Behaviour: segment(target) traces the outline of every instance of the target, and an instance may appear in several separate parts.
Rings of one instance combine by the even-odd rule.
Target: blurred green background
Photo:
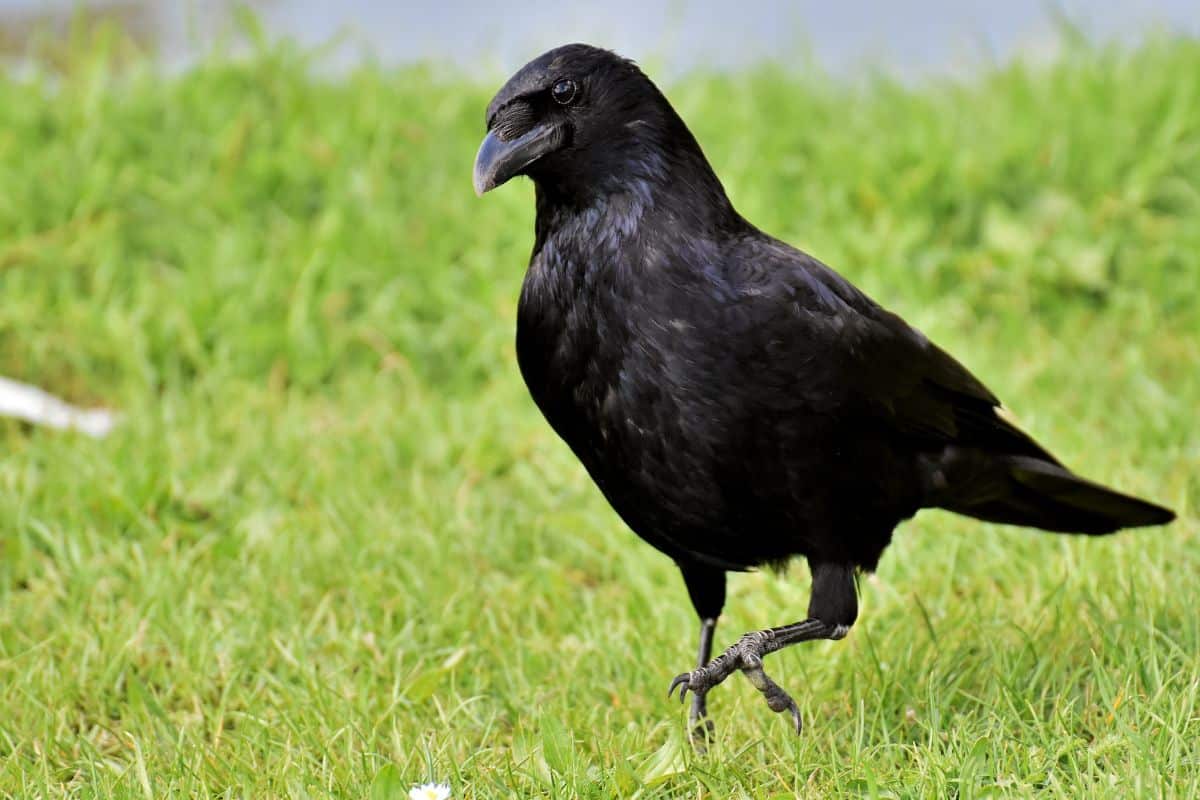
[[[104,440],[0,421],[0,790],[16,797],[404,797],[415,782],[448,781],[457,797],[1186,797],[1200,795],[1200,560],[1195,551],[1200,452],[1200,41],[1162,34],[1131,44],[1095,44],[1064,29],[1054,56],[911,81],[873,70],[851,78],[766,64],[719,72],[690,71],[665,86],[746,217],[821,257],[971,366],[1044,444],[1086,475],[1174,506],[1182,518],[1170,527],[1087,541],[988,525],[929,511],[902,527],[877,576],[863,583],[863,619],[849,638],[775,655],[773,673],[798,699],[808,728],[799,738],[739,679],[712,694],[718,738],[705,756],[687,747],[685,711],[664,699],[668,679],[691,664],[696,624],[675,567],[624,528],[529,401],[513,361],[514,306],[532,241],[532,187],[523,180],[476,200],[469,175],[487,101],[505,74],[432,64],[328,69],[320,53],[276,38],[245,14],[235,47],[168,70],[125,25],[79,17],[56,34],[21,34],[18,63],[0,74],[0,375],[36,384],[79,404],[117,408],[122,423]],[[799,616],[807,601],[806,572],[736,576],[717,641]]]

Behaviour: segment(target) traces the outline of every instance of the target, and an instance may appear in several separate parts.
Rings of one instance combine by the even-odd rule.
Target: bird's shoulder
[[[952,439],[957,433],[964,406],[986,412],[1000,404],[994,394],[963,365],[896,314],[881,306],[841,275],[811,255],[765,235],[755,233],[729,243],[727,275],[742,329],[755,332],[740,339],[771,354],[760,363],[766,379],[778,384],[789,375],[806,382],[810,395],[826,396],[830,403],[886,418],[895,428]]]
[[[730,240],[723,249],[723,274],[730,299],[726,306],[734,326],[751,328],[745,339],[752,342],[769,341],[786,369],[788,352],[806,357],[819,352],[826,363],[833,365],[847,359],[855,362],[907,350],[917,353],[928,349],[928,339],[898,316],[884,309],[850,281],[814,257],[805,252],[753,229]]]

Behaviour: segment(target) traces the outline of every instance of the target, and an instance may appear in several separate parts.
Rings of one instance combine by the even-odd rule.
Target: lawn
[[[833,80],[808,70],[688,77],[666,87],[746,217],[824,259],[966,362],[1043,442],[1084,474],[1173,506],[1182,516],[1173,526],[1089,540],[1004,528],[928,511],[901,527],[876,576],[862,581],[862,618],[847,640],[798,647],[770,657],[771,673],[797,697],[807,728],[800,738],[738,677],[711,694],[717,738],[702,756],[687,745],[685,709],[665,697],[670,677],[691,666],[697,625],[674,566],[624,528],[528,399],[512,354],[516,298],[532,242],[533,187],[522,180],[477,200],[469,181],[486,103],[505,75],[370,67],[332,78],[292,46],[265,44],[243,59],[217,56],[170,76],[111,40],[85,43],[37,71],[0,75],[0,375],[35,383],[81,404],[116,407],[124,421],[106,440],[0,423],[0,794],[19,797],[404,797],[415,782],[446,781],[459,797],[1200,797],[1200,431],[1200,42],[1156,39],[1129,51],[1066,42],[1061,58],[1035,66],[1004,65],[964,81]],[[808,572],[798,565],[785,574],[734,575],[717,642],[804,616]]]

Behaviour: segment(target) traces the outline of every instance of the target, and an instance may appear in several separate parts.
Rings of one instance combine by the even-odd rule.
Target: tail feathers
[[[1176,517],[1172,510],[1110,489],[1075,475],[1060,465],[1027,456],[1001,456],[979,451],[952,449],[941,458],[935,474],[931,505],[988,521],[1040,528],[1048,531],[1102,535],[1126,528],[1167,524]]]

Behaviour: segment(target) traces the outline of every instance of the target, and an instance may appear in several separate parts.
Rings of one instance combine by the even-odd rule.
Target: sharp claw
[[[802,720],[799,710],[794,701],[791,705],[790,709],[793,719],[794,726],[796,734],[801,735],[803,727]]]
[[[673,697],[676,688],[682,684],[682,688],[680,691],[680,700],[682,703],[688,688],[688,683],[689,673],[683,673],[675,677],[670,684],[668,691],[668,697]]]

